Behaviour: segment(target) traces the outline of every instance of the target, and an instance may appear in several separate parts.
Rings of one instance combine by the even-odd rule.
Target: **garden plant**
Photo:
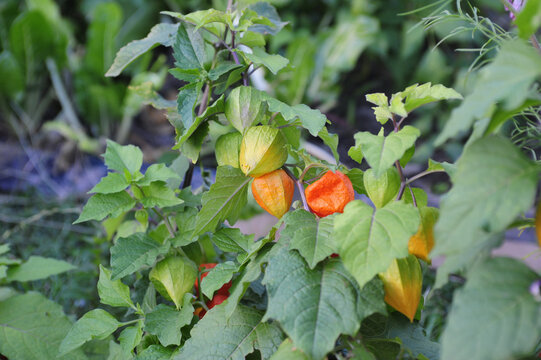
[[[525,141],[508,131],[510,124],[529,134],[539,127],[541,52],[535,34],[541,23],[541,1],[528,0],[522,8],[507,4],[514,14],[519,35],[508,33],[492,39],[494,57],[481,65],[475,85],[464,94],[442,84],[412,84],[393,94],[365,94],[374,112],[369,120],[378,126],[379,133],[357,132],[347,156],[358,166],[349,168],[339,162],[338,136],[328,131],[329,120],[323,113],[304,104],[290,104],[250,83],[255,70],[275,75],[282,70],[297,71],[283,55],[267,53],[266,42],[286,25],[268,2],[229,2],[225,11],[210,9],[190,13],[162,12],[175,21],[156,24],[145,38],[128,43],[119,52],[105,76],[116,77],[135,60],[159,45],[171,49],[175,62],[169,73],[183,82],[176,101],[167,100],[151,88],[138,92],[145,102],[165,111],[176,134],[174,149],[179,151],[173,161],[143,166],[143,153],[138,147],[109,140],[103,158],[109,172],[90,191],[91,195],[75,223],[101,221],[111,239],[110,261],[99,265],[97,289],[103,307],[93,309],[71,324],[58,308],[33,295],[0,294],[0,314],[21,305],[53,312],[51,326],[64,326],[65,336],[46,350],[51,358],[72,359],[98,358],[121,359],[444,359],[534,359],[541,351],[541,275],[517,259],[492,256],[508,229],[541,228],[541,211],[536,211],[540,169],[534,136]],[[470,135],[456,164],[429,160],[422,171],[406,176],[405,167],[414,155],[421,132],[412,122],[417,110],[440,101],[455,107],[435,143],[441,145],[453,138]],[[278,220],[266,235],[259,238],[233,227],[241,217],[250,216],[249,205],[254,202]],[[0,323],[0,353],[10,359],[34,358],[33,350],[22,345],[25,336]],[[427,194],[416,182],[435,173],[446,174],[453,185],[438,207],[429,206]],[[451,307],[439,332],[433,330],[426,312],[436,293],[453,288]],[[202,167],[203,185],[194,188],[192,178],[204,147],[213,146],[217,165],[215,174]],[[316,137],[331,151],[334,162],[319,159],[302,148],[302,137]],[[25,280],[18,263],[1,263],[0,279]],[[424,284],[433,258],[444,256],[431,283]],[[107,354],[92,354],[94,345],[107,341]],[[46,319],[38,325],[47,332]]]

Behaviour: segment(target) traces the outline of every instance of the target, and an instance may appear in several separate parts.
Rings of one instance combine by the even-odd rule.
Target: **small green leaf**
[[[237,64],[233,62],[227,61],[223,61],[225,62],[220,62],[217,66],[209,71],[208,75],[210,80],[215,81],[223,75],[226,74],[231,71],[239,68],[244,66],[241,64]]]
[[[277,11],[274,6],[267,2],[259,1],[248,6],[248,9],[253,10],[259,16],[269,20],[274,26],[256,24],[249,27],[250,31],[266,34],[276,35],[288,22],[282,22]]]
[[[107,147],[104,156],[106,166],[111,170],[115,170],[122,174],[126,171],[133,175],[135,175],[141,168],[143,160],[143,155],[141,151],[138,147],[131,145],[122,146],[111,140],[107,140]]]
[[[387,96],[383,93],[374,93],[370,94],[367,94],[365,97],[367,101],[378,106],[379,107],[388,107],[388,100]]]
[[[338,134],[333,134],[329,133],[327,127],[324,126],[319,132],[317,136],[330,148],[334,158],[337,164],[339,161],[339,155],[337,150],[339,137],[338,139]]]
[[[113,281],[111,279],[111,271],[101,265],[99,267],[100,271],[99,280],[97,286],[99,296],[102,303],[115,307],[126,307],[135,308],[130,296],[130,290],[128,286],[124,284],[119,280]]]
[[[169,249],[169,243],[161,244],[155,241],[143,233],[137,233],[125,238],[119,238],[111,249],[111,260],[112,274],[111,279],[114,281],[133,273],[144,267],[152,266],[155,262],[158,256],[166,254]]]
[[[399,94],[394,94],[391,99],[390,104],[389,110],[393,113],[398,115],[402,117],[407,117],[408,113],[404,104],[404,99],[402,95],[403,94],[397,93]]]
[[[317,136],[324,127],[327,120],[326,116],[319,111],[320,110],[313,109],[303,104],[299,104],[294,106],[290,106],[276,99],[266,95],[264,100],[268,103],[269,111],[281,113],[285,120],[292,123],[296,118],[300,119],[302,126],[309,131],[312,136]]]
[[[433,341],[425,335],[425,329],[416,322],[412,323],[403,316],[399,316],[395,313],[390,316],[387,326],[387,332],[386,337],[390,339],[396,339],[402,344],[402,348],[407,349],[417,360],[425,359],[438,360],[441,352],[441,348],[439,343]]]
[[[174,350],[170,348],[166,348],[159,345],[151,345],[145,349],[137,355],[136,360],[171,360]]]
[[[465,286],[457,290],[454,296],[453,303],[442,338],[441,360],[458,359],[490,359],[497,360],[521,358],[533,354],[541,336],[540,308],[539,303],[529,291],[530,285],[540,277],[520,261],[508,258],[493,258],[479,264],[471,271]]]
[[[185,294],[182,307],[180,311],[163,304],[158,305],[154,310],[145,315],[145,330],[152,335],[156,335],[163,346],[176,345],[180,345],[181,337],[182,334],[180,330],[183,326],[190,324],[193,317],[193,313],[194,309],[191,303],[192,298],[192,294]]]
[[[84,222],[90,220],[101,220],[109,215],[116,216],[122,213],[130,210],[136,205],[136,201],[125,191],[111,194],[96,194],[92,196],[84,207],[82,212],[78,219],[73,224]]]
[[[181,118],[182,123],[185,129],[191,129],[193,124],[197,123],[194,119],[194,109],[197,102],[198,96],[201,90],[203,83],[199,82],[187,84],[180,89],[178,94],[177,103],[178,112]],[[195,130],[197,129],[193,129],[192,134]]]
[[[408,256],[408,243],[411,236],[417,232],[420,219],[416,208],[402,202],[391,202],[382,208],[375,210],[370,206],[359,200],[355,200],[347,204],[343,214],[336,215],[334,226],[334,236],[339,245],[339,254],[345,266],[362,287],[378,273],[386,271],[394,259]]]
[[[391,167],[398,160],[400,160],[406,151],[414,145],[416,140],[420,135],[420,131],[409,125],[397,132],[393,132],[386,136],[382,134],[378,135],[374,135],[369,132],[360,132],[355,134],[356,146],[355,144],[356,151],[360,150],[365,157],[368,163],[374,171],[374,175],[378,177]]]
[[[126,180],[125,176],[119,173],[109,172],[106,176],[101,179],[99,183],[94,186],[88,193],[95,193],[106,194],[117,193],[126,189],[130,185],[128,181]]]
[[[173,43],[178,30],[179,24],[162,23],[154,26],[146,37],[142,39],[132,41],[120,49],[116,55],[113,63],[105,75],[109,77],[115,77],[119,75],[126,66],[143,54],[150,50],[158,44],[170,47]]]
[[[25,83],[24,80],[24,74],[19,63],[18,63],[13,54],[6,50],[0,52],[0,78],[4,80],[0,84],[0,94],[4,94],[13,98],[18,92],[23,91]]]
[[[224,306],[219,305],[210,310],[193,328],[190,333],[191,337],[187,340],[176,357],[179,360],[190,360],[209,359],[215,357],[219,354],[219,358],[228,359],[243,359],[257,349],[264,359],[270,357],[277,349],[283,338],[280,328],[275,324],[261,322],[262,315],[260,311],[241,305],[237,307],[231,317],[226,317]]]
[[[149,278],[155,286],[157,291],[168,300],[172,300],[178,309],[180,309],[182,305],[184,295],[190,291],[193,287],[197,276],[197,269],[195,265],[190,259],[177,256],[175,257],[168,257],[156,264],[149,274]]]
[[[120,334],[118,339],[123,352],[125,357],[131,356],[133,350],[136,346],[140,344],[142,337],[143,333],[142,328],[142,321],[138,321],[135,325],[130,327],[126,327]]]
[[[76,267],[64,261],[50,258],[46,258],[38,256],[31,256],[27,261],[20,265],[10,267],[7,271],[7,281],[18,281],[22,282],[38,280],[47,278],[47,277],[76,269]]]
[[[201,234],[205,232],[214,230],[219,223],[230,217],[236,218],[247,201],[247,191],[251,178],[246,176],[238,169],[227,166],[218,166],[216,176],[216,182],[211,186],[209,191],[204,194],[202,200],[203,207],[197,216],[194,236]]]
[[[290,214],[285,221],[285,227],[281,233],[281,239],[287,239],[290,243],[290,248],[297,249],[306,261],[310,269],[314,269],[317,264],[321,261],[337,251],[337,244],[333,236],[333,231],[334,215],[327,216],[316,221],[315,215],[302,209],[299,209]]]
[[[76,349],[92,339],[98,339],[102,340],[106,338],[110,335],[121,325],[114,317],[104,310],[100,309],[96,309],[87,313],[74,324],[65,337],[59,347],[59,354],[62,355],[66,354]]]
[[[137,185],[142,186],[147,186],[154,182],[160,181],[165,182],[170,179],[175,179],[180,180],[180,176],[164,164],[158,163],[160,164],[153,164],[149,166],[145,173],[143,177],[136,182]]]
[[[160,181],[151,183],[147,186],[141,186],[140,188],[144,196],[140,201],[144,207],[149,209],[154,207],[158,207],[163,208],[178,205],[184,202],[176,196],[174,191],[169,188],[164,182]]]
[[[189,159],[195,164],[199,157],[202,148],[203,142],[207,136],[209,132],[209,122],[205,122],[200,125],[190,137],[182,144],[181,148],[181,152]]]
[[[233,275],[238,271],[238,266],[234,263],[230,261],[228,261],[221,263],[217,264],[206,276],[201,282],[201,290],[205,296],[206,296],[210,299],[212,299],[214,292],[219,289],[225,284],[232,279]]]
[[[175,66],[176,66],[182,69],[203,69],[205,61],[205,54],[204,41],[200,30],[196,30],[194,26],[183,21],[178,28],[176,40],[173,46],[175,62]]]
[[[272,55],[266,53],[264,49],[257,47],[252,49],[253,53],[242,52],[245,57],[255,65],[263,65],[268,69],[275,75],[289,63],[288,59],[276,54]]]
[[[407,88],[400,94],[406,98],[405,105],[405,110],[409,113],[415,109],[425,104],[441,100],[458,99],[462,99],[462,96],[452,88],[448,88],[440,84],[434,85],[430,83],[426,83],[421,85],[415,84]]]
[[[223,228],[212,234],[212,240],[222,251],[239,253],[244,252],[249,252],[254,242],[254,234],[245,235],[237,228]]]

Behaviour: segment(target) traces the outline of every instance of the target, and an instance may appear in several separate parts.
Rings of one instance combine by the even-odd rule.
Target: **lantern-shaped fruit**
[[[219,166],[229,165],[236,168],[239,168],[239,159],[240,147],[242,140],[242,135],[238,132],[231,133],[225,134],[219,137],[216,142],[215,151],[216,159]]]
[[[430,262],[429,254],[434,245],[434,241],[433,228],[438,218],[438,209],[431,207],[423,207],[419,209],[421,221],[417,233],[411,237],[408,245],[409,253],[427,262]]]
[[[337,212],[342,213],[346,204],[353,200],[354,200],[354,192],[352,184],[348,177],[339,171],[334,172],[328,171],[324,176],[308,186],[305,190],[306,199],[308,204],[313,212],[320,217],[324,217]]]
[[[247,129],[243,137],[240,150],[239,160],[240,168],[244,174],[254,177],[258,177],[278,169],[284,164],[287,159],[286,141],[280,130],[266,125],[261,126],[257,126]]]
[[[294,191],[294,181],[288,176],[284,170],[279,169],[256,178],[252,181],[252,192],[255,199],[260,206],[272,215],[280,219],[291,207]]]

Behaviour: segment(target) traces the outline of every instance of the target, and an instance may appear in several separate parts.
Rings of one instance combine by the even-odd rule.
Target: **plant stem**
[[[416,208],[417,206],[418,208],[416,198],[413,192],[411,187],[408,184],[408,188],[412,197],[413,204]]]
[[[416,180],[420,178],[430,174],[440,172],[444,172],[440,170],[434,170],[428,171],[428,170],[419,173],[406,181],[406,185],[407,185]]]
[[[168,231],[172,238],[176,237],[175,236],[175,233],[169,220],[168,217],[163,214],[157,207],[153,207],[152,210],[161,218],[162,218]]]
[[[535,34],[533,34],[530,38],[530,40],[532,44],[537,50],[541,56],[541,46],[538,40],[537,39]]]
[[[405,189],[406,183],[406,179],[403,173],[402,168],[398,159],[395,163],[395,165],[399,173],[401,179],[401,183],[399,191],[396,199],[399,200],[402,198]]]
[[[310,208],[307,203],[304,191],[304,187],[301,181],[294,176],[294,175],[287,167],[283,166],[282,168],[291,179],[293,179],[296,184],[300,194],[304,209],[309,212],[312,212]]]

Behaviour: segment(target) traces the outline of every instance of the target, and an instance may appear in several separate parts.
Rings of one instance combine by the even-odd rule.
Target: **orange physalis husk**
[[[409,253],[416,256],[418,258],[430,263],[429,254],[434,245],[434,241],[433,228],[438,218],[438,209],[431,207],[423,207],[419,209],[421,221],[419,227],[418,232],[410,238],[408,246]]]
[[[394,260],[386,272],[378,274],[384,285],[385,295],[384,299],[386,303],[409,318],[412,323],[420,301],[422,286],[422,276],[420,264],[416,257],[409,255],[408,257]]]
[[[291,207],[294,191],[294,181],[288,176],[284,170],[279,169],[254,179],[251,186],[253,195],[257,203],[270,214],[280,219]]]
[[[324,217],[337,212],[342,213],[345,207],[350,201],[354,200],[354,190],[351,182],[348,177],[339,171],[334,172],[328,171],[324,176],[308,186],[305,190],[306,200],[311,210],[319,217]]]
[[[537,203],[537,210],[535,214],[535,233],[537,236],[537,242],[539,245],[540,248],[541,246],[541,200],[538,205]]]

